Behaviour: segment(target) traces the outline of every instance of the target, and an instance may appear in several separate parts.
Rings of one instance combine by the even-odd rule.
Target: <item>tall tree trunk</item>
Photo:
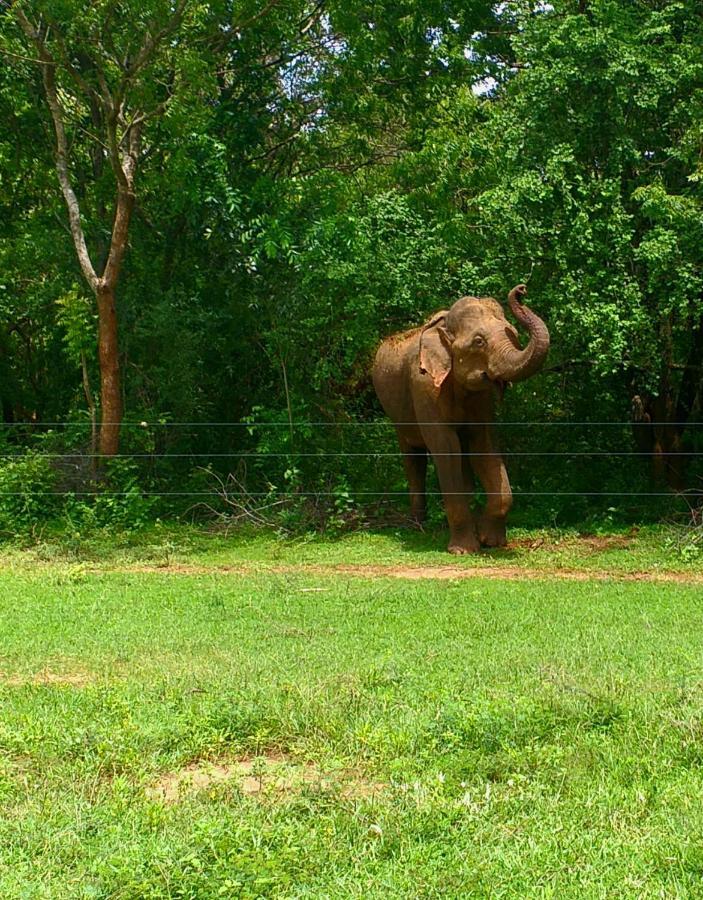
[[[111,456],[118,453],[122,406],[119,359],[118,328],[115,301],[115,292],[113,287],[102,284],[97,292],[98,316],[98,351],[101,387],[100,455]]]
[[[118,453],[123,410],[119,350],[119,336],[116,306],[116,286],[117,278],[107,281],[104,277],[97,280],[96,296],[98,315],[98,356],[100,379],[100,415],[99,452],[101,456],[112,456]]]
[[[134,197],[131,181],[122,174],[124,185],[119,185],[110,250],[102,277],[97,279],[96,294],[98,310],[98,351],[101,385],[101,407],[100,452],[102,456],[112,456],[118,452],[122,411],[122,396],[120,375],[118,329],[115,294],[128,241],[129,226],[134,206]]]

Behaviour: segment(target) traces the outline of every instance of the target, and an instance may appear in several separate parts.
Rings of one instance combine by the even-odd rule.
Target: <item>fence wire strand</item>
[[[340,497],[339,491],[291,491],[287,492],[269,491],[257,492],[228,490],[226,491],[139,491],[139,496],[155,496],[160,497],[177,496],[184,497],[188,496],[275,497],[295,498],[314,497]],[[703,487],[701,490],[654,492],[627,492],[617,491],[595,492],[551,492],[513,491],[511,496],[584,497],[673,497],[677,496],[695,498],[703,496]],[[0,496],[126,496],[136,493],[134,491],[87,490],[63,491],[28,491],[0,491]],[[408,496],[409,491],[357,491],[350,488],[347,493],[351,496],[366,496],[383,497]],[[423,492],[425,496],[476,496],[474,491],[449,492],[434,491]],[[477,491],[480,496],[503,496],[503,492],[493,492]]]
[[[144,430],[166,428],[223,428],[246,429],[249,437],[266,428],[303,429],[320,428],[391,428],[412,425],[425,428],[441,426],[492,426],[499,430],[503,427],[528,428],[608,427],[642,431],[659,427],[699,427],[703,422],[559,421],[548,420],[476,422],[414,422],[394,423],[387,419],[370,421],[278,421],[258,422],[124,421],[120,423],[103,423]],[[405,455],[401,450],[363,451],[329,450],[297,451],[293,447],[284,451],[240,451],[138,452],[109,455],[76,451],[41,453],[44,457],[69,462],[74,460],[147,459],[155,462],[171,459],[206,459],[239,460],[266,459],[340,459],[344,458],[371,459],[399,458]],[[488,458],[496,456],[513,458],[534,457],[585,459],[649,458],[654,455],[649,451],[627,450],[547,450],[479,451],[475,450],[432,453],[421,448],[412,448],[408,455],[428,455],[433,457],[451,457]],[[220,490],[195,491],[138,491],[144,497],[238,497],[261,498],[274,496],[281,499],[339,497],[339,491],[260,491],[230,490],[225,487]],[[617,497],[630,498],[673,497],[697,499],[703,495],[703,489],[687,491],[513,491],[513,497]],[[0,491],[0,496],[125,496],[134,492],[129,490],[76,489],[63,491],[41,490]],[[88,420],[56,422],[33,421],[2,423],[0,428],[87,428],[93,425]],[[408,491],[372,491],[348,489],[349,496],[383,498],[408,497]],[[664,451],[656,456],[660,459],[693,458],[703,456],[703,450]],[[426,496],[475,496],[473,491],[453,492],[427,491]],[[16,452],[0,453],[0,459],[21,459],[25,454]],[[501,492],[478,491],[482,496],[501,496]]]
[[[510,426],[522,427],[533,426],[561,427],[576,426],[614,426],[634,428],[665,427],[694,427],[703,425],[703,421],[676,422],[658,421],[639,422],[635,421],[561,421],[547,420],[517,421],[513,420],[477,422],[401,422],[395,423],[389,420],[359,421],[342,420],[338,421],[319,421],[291,422],[287,420],[271,422],[150,422],[146,421],[100,422],[100,425],[144,428],[175,427],[232,427],[254,429],[265,427],[299,428],[318,427],[378,427],[419,426],[423,427],[434,426]],[[29,421],[1,423],[0,428],[27,427],[91,427],[91,421],[59,422]]]
[[[291,450],[287,452],[208,452],[172,453],[123,453],[108,455],[76,452],[56,453],[41,453],[42,457],[67,460],[76,459],[95,459],[108,460],[118,458],[172,459],[215,458],[314,458],[318,459],[347,457],[364,458],[398,458],[404,455],[403,451],[385,452],[349,452],[339,451],[310,453]],[[557,457],[561,456],[574,457],[651,457],[653,453],[636,451],[486,451],[435,452],[426,451],[431,457],[491,457],[497,455],[504,457],[529,457],[538,456]],[[657,454],[657,458],[668,457],[674,458],[703,456],[703,451],[673,451]],[[0,452],[0,459],[22,459],[24,454],[18,453],[4,454]],[[415,450],[407,455],[421,455],[425,451]]]

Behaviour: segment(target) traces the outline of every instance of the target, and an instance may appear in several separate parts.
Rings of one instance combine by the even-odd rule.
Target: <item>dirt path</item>
[[[346,576],[364,578],[392,578],[412,580],[436,579],[441,580],[460,580],[478,578],[491,578],[503,580],[532,580],[607,581],[703,584],[703,572],[657,571],[627,571],[546,567],[534,568],[529,567],[484,565],[480,566],[462,565],[411,566],[366,564],[336,564],[324,565],[303,563],[299,565],[216,565],[171,564],[162,566],[138,564],[111,568],[110,571],[178,575],[198,575],[215,574],[249,576],[259,574],[333,576]]]

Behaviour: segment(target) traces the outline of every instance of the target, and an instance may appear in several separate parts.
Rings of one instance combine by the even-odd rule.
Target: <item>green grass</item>
[[[703,586],[694,584],[487,579],[406,581],[265,570],[273,562],[444,563],[439,534],[414,551],[395,536],[356,536],[340,542],[283,543],[261,537],[207,540],[197,532],[183,532],[66,556],[66,546],[5,554],[0,583],[0,898],[322,898],[703,896]],[[227,761],[274,752],[331,776],[331,785],[307,783],[271,794],[247,795],[235,777],[168,804],[148,793],[160,776],[198,760]],[[115,571],[118,563],[163,559],[207,564],[249,560],[263,569],[250,575]],[[346,772],[384,788],[373,795],[335,788],[335,774]],[[528,566],[559,564],[559,548],[532,551]],[[627,548],[606,550],[606,569],[631,566]],[[647,562],[646,542],[657,537],[634,537],[636,559]],[[670,559],[662,546],[653,563],[664,567]]]
[[[254,566],[260,569],[291,565],[375,565],[418,566],[447,565],[538,568],[547,570],[572,569],[613,572],[688,571],[703,573],[703,543],[699,529],[677,529],[661,526],[630,528],[605,534],[585,535],[574,529],[509,530],[509,548],[452,558],[446,551],[448,535],[445,527],[424,532],[411,528],[360,531],[333,536],[312,534],[294,538],[277,538],[269,532],[239,530],[229,535],[196,527],[168,524],[116,535],[108,529],[74,533],[67,529],[35,540],[5,546],[0,565],[30,566],[45,562],[60,564],[81,562],[105,567],[144,563],[159,566],[181,563],[210,566]]]

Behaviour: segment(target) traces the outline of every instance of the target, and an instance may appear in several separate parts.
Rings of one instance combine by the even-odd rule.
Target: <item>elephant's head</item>
[[[501,395],[507,383],[521,381],[536,373],[544,362],[550,342],[547,326],[522,301],[528,290],[521,283],[511,290],[508,297],[509,306],[517,321],[527,329],[530,339],[524,348],[520,347],[517,330],[507,321],[500,303],[492,298],[462,297],[448,310],[438,313],[423,329],[420,341],[420,371],[430,375],[437,392],[451,371],[455,383],[467,391],[484,391],[495,386]]]

